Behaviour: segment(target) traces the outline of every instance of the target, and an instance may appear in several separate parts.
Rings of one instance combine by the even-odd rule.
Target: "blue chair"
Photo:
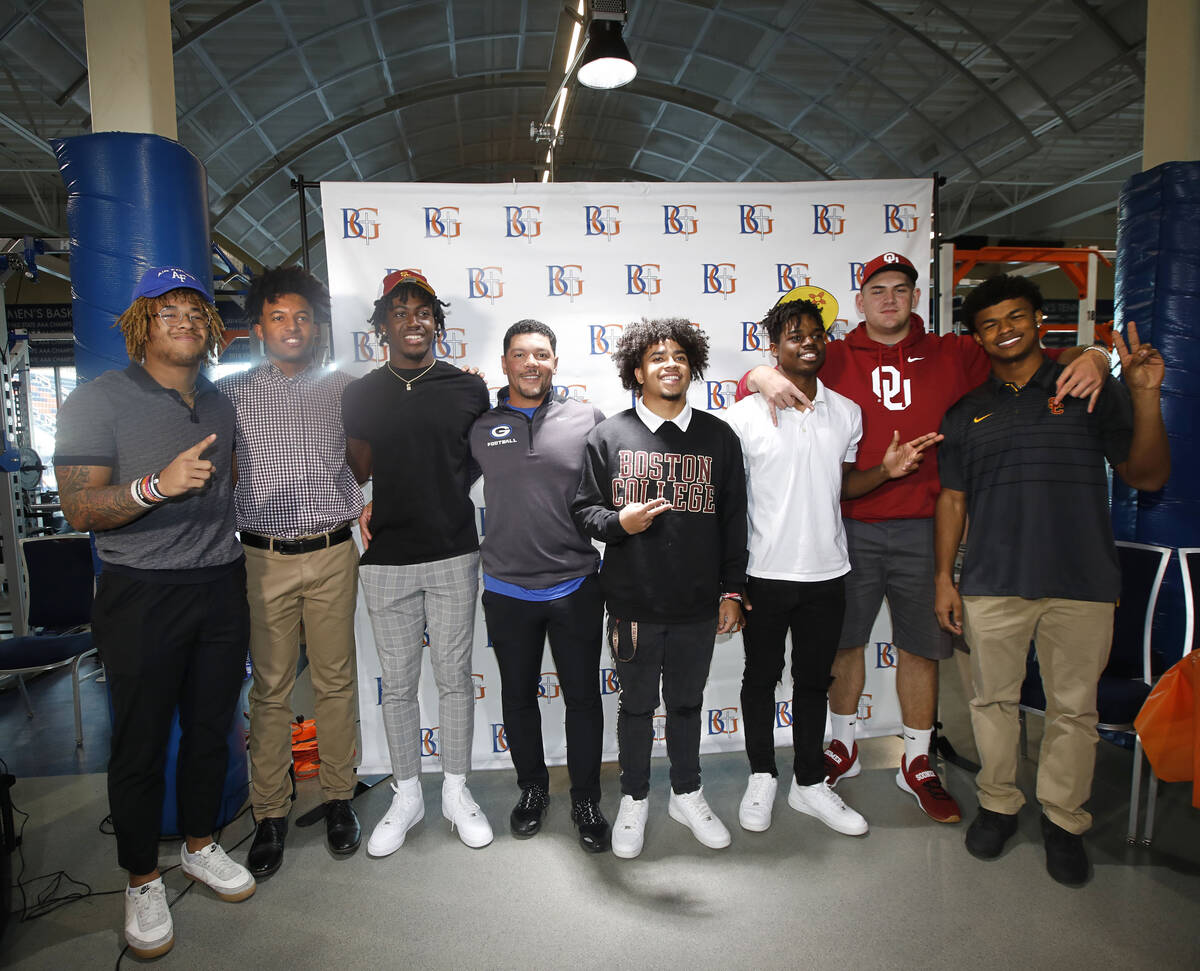
[[[1134,751],[1127,841],[1134,843],[1140,797],[1142,750],[1132,723],[1150,691],[1155,673],[1166,665],[1152,654],[1151,641],[1154,612],[1172,550],[1166,547],[1122,541],[1116,543],[1121,572],[1121,594],[1114,613],[1112,646],[1108,662],[1097,685],[1098,730],[1102,737],[1126,737]],[[1030,649],[1025,680],[1021,689],[1020,708],[1022,715],[1022,751],[1026,749],[1024,713],[1045,715],[1046,701],[1034,644]]]
[[[16,676],[29,718],[35,715],[24,682],[24,675],[34,674],[68,665],[72,665],[76,745],[81,746],[83,740],[79,683],[101,673],[101,667],[81,677],[79,671],[81,660],[95,653],[90,628],[95,582],[90,538],[83,534],[61,534],[20,540],[20,550],[24,591],[24,629],[31,633],[0,641],[0,676]]]

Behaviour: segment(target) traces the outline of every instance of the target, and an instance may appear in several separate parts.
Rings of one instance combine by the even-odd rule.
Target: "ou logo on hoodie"
[[[872,372],[872,388],[875,395],[887,409],[898,411],[905,410],[911,405],[911,381],[907,378],[903,378],[898,369],[891,365],[881,365]]]

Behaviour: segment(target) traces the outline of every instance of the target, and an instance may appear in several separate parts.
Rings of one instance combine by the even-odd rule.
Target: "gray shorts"
[[[954,652],[950,635],[938,626],[935,614],[933,519],[907,519],[870,523],[848,519],[844,520],[852,571],[846,576],[846,612],[839,649],[859,647],[867,643],[873,624],[885,597],[891,614],[894,646],[906,652],[933,660],[948,658]]]

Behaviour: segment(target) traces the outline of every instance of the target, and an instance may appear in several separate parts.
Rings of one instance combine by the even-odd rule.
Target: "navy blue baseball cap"
[[[203,296],[209,303],[213,302],[212,293],[195,276],[184,270],[174,267],[152,267],[144,273],[134,291],[132,299],[143,297],[156,297],[173,290],[183,288],[195,290]]]

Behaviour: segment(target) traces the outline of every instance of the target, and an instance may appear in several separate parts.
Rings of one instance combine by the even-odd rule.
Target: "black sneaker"
[[[610,825],[601,810],[597,800],[589,798],[582,798],[574,804],[571,815],[578,832],[579,841],[584,850],[594,853],[602,853],[608,849],[610,838]]]
[[[1080,835],[1071,833],[1058,826],[1043,814],[1041,818],[1041,824],[1046,854],[1046,863],[1047,871],[1055,881],[1068,886],[1081,886],[1089,881],[1089,861]]]
[[[520,799],[510,814],[510,830],[516,838],[528,838],[536,834],[540,829],[548,807],[549,797],[545,786],[533,785],[522,790]]]
[[[1007,841],[1016,832],[1018,825],[1018,818],[1016,814],[1002,814],[980,807],[977,815],[965,834],[965,846],[970,853],[977,858],[986,860],[995,859],[1001,854]]]

